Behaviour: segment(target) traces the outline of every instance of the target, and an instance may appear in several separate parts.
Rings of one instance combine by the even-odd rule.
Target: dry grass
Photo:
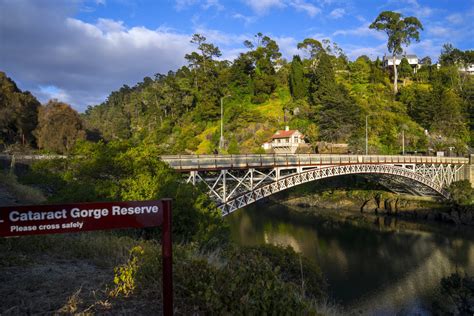
[[[17,201],[21,204],[41,203],[47,200],[40,190],[19,183],[15,175],[11,173],[0,173],[0,186],[5,190]],[[2,203],[2,200],[9,200],[0,198],[0,205],[7,203]]]
[[[113,285],[114,267],[127,261],[130,248],[140,242],[121,233],[107,232],[92,232],[81,234],[34,236],[28,236],[17,238],[0,239],[0,296],[0,315],[49,314],[79,314],[84,315],[110,313],[115,314],[118,308],[122,308],[123,302],[110,302],[108,294]]]

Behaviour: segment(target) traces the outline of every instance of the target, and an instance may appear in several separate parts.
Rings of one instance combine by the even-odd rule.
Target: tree
[[[13,80],[7,77],[4,72],[0,72],[0,145],[5,145],[17,143],[25,144],[35,145],[35,139],[32,133],[37,124],[37,112],[40,104],[33,95],[28,92],[23,92],[18,88]]]
[[[419,63],[422,65],[429,66],[433,65],[432,64],[432,62],[431,57],[427,56],[426,56],[422,58]]]
[[[304,73],[303,65],[299,56],[295,55],[293,58],[291,65],[289,77],[289,85],[290,91],[292,96],[295,100],[304,98],[306,96],[307,88]]]
[[[439,59],[439,61],[442,66],[456,65],[463,64],[464,62],[464,53],[460,50],[449,43],[447,43],[443,45]]]
[[[403,57],[399,66],[398,65],[400,76],[403,80],[403,85],[404,87],[406,83],[406,79],[410,77],[413,73],[413,71],[407,59],[404,56],[404,59]]]
[[[350,96],[346,89],[336,83],[333,66],[329,55],[322,52],[319,63],[314,73],[312,73],[310,83],[310,101],[313,107],[313,112],[316,116],[318,123],[321,139],[328,141],[335,142],[347,141],[360,121],[360,112],[357,106]]]
[[[39,107],[38,126],[35,132],[39,148],[54,151],[60,153],[69,153],[76,141],[81,139],[85,139],[85,131],[83,127],[83,123],[78,113],[68,105],[51,99],[46,106]]]
[[[442,142],[441,146],[454,146],[458,152],[464,152],[469,136],[466,119],[463,115],[462,106],[462,101],[453,89],[448,89],[441,87],[435,87],[433,92],[434,96],[433,100],[434,114],[431,129],[435,135],[439,135]]]
[[[301,42],[297,44],[297,48],[304,51],[308,56],[310,61],[311,61],[310,67],[314,70],[316,68],[318,61],[319,56],[321,52],[324,52],[324,49],[321,43],[317,40],[310,38],[306,38]]]
[[[359,84],[363,84],[368,83],[370,77],[371,71],[371,67],[372,63],[368,57],[364,55],[357,58],[354,62],[350,64],[350,68],[351,80],[354,83]]]
[[[244,45],[251,50],[248,54],[253,59],[254,70],[252,74],[253,88],[253,92],[252,103],[261,103],[265,102],[271,93],[276,89],[277,83],[275,76],[275,69],[274,67],[276,62],[281,56],[277,43],[269,37],[265,36],[261,33],[256,33],[254,43],[247,40],[244,41]]]
[[[469,180],[462,180],[451,183],[447,190],[450,194],[450,200],[458,205],[470,205],[474,204],[474,191]]]
[[[396,64],[396,55],[403,53],[402,45],[408,46],[411,42],[411,40],[419,41],[419,30],[423,30],[423,27],[420,21],[415,17],[408,17],[404,18],[400,13],[389,11],[382,11],[379,15],[369,27],[371,29],[375,29],[379,31],[384,31],[388,37],[387,47],[389,52],[392,53],[394,77],[394,94],[398,93],[398,85],[397,87],[398,76]]]

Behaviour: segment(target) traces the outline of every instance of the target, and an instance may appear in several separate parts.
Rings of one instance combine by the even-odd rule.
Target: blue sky
[[[474,49],[474,0],[439,0],[435,1],[413,0],[367,0],[363,1],[347,0],[164,0],[160,1],[142,0],[0,0],[0,69],[15,80],[21,89],[29,90],[43,102],[55,98],[69,103],[82,112],[87,106],[103,102],[108,94],[126,84],[133,86],[144,77],[176,69],[185,63],[184,55],[195,49],[189,40],[193,33],[201,33],[222,50],[223,58],[231,60],[241,52],[246,50],[242,43],[259,31],[277,40],[284,57],[289,59],[298,52],[296,45],[305,38],[328,39],[337,43],[351,60],[364,53],[374,59],[386,52],[386,34],[369,30],[368,26],[382,10],[392,10],[400,12],[406,16],[417,16],[424,26],[419,43],[413,43],[406,51],[423,57],[430,56],[436,61],[443,44],[449,42],[462,50]]]

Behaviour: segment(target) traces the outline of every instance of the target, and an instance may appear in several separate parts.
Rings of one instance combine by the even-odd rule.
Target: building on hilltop
[[[395,62],[396,66],[400,65],[402,58],[406,58],[409,64],[412,68],[414,73],[418,72],[416,71],[422,66],[419,64],[419,60],[417,56],[418,55],[409,55],[405,54],[403,55],[396,55],[395,58]],[[384,55],[382,62],[383,67],[386,68],[392,69],[393,67],[393,56],[390,56]]]
[[[309,147],[306,143],[304,139],[304,135],[297,130],[290,130],[288,125],[287,127],[286,125],[285,130],[279,130],[271,137],[271,141],[263,144],[262,148],[267,151],[272,151],[275,153],[283,153],[287,154],[289,153],[294,154],[299,149],[305,148],[309,149]]]
[[[459,67],[459,71],[463,73],[470,74],[468,75],[473,75],[474,73],[474,64],[466,64],[468,65],[461,66]]]

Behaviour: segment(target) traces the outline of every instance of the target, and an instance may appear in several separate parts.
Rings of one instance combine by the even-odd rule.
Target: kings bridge
[[[266,197],[276,193],[301,184],[333,177],[358,174],[376,181],[394,193],[404,193],[421,196],[436,196],[447,199],[449,195],[446,189],[452,182],[465,179],[474,184],[474,154],[470,158],[456,157],[366,155],[282,154],[272,154],[252,155],[171,155],[161,156],[162,160],[175,170],[186,175],[186,181],[195,185],[203,185],[211,197],[216,201],[224,216]]]

